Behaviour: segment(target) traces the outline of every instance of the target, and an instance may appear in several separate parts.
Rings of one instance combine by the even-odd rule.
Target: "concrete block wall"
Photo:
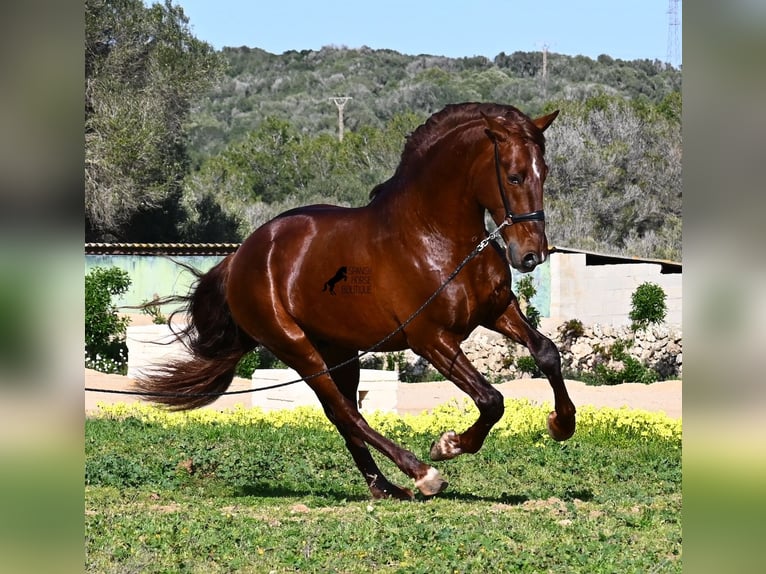
[[[532,277],[538,291],[532,302],[545,318],[550,318],[556,323],[575,318],[588,325],[597,324],[620,326],[629,325],[630,299],[637,286],[647,281],[660,285],[666,293],[668,312],[666,323],[680,328],[682,313],[682,274],[662,274],[660,264],[629,260],[620,264],[588,265],[586,253],[551,252],[550,259],[533,271]],[[97,266],[107,267],[116,266],[129,272],[132,283],[128,292],[113,302],[118,305],[139,305],[157,295],[186,294],[193,279],[191,275],[167,258],[155,256],[117,255],[86,255],[86,272]],[[174,257],[201,270],[207,270],[220,260],[220,256],[190,256]],[[161,311],[167,316],[174,310],[173,306],[165,306]],[[514,282],[520,278],[520,274],[514,272]]]
[[[620,326],[630,325],[631,296],[641,283],[649,282],[657,284],[665,291],[668,312],[665,323],[680,327],[682,320],[682,274],[661,274],[659,265],[647,263],[624,263],[617,265],[586,265],[586,254],[557,253],[550,258],[551,272],[551,292],[550,317],[558,322],[576,318],[588,325],[596,324]]]

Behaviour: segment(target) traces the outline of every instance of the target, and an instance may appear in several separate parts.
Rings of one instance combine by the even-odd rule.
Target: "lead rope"
[[[373,352],[402,331],[431,303],[438,297],[441,293],[455,278],[465,266],[492,242],[499,237],[502,229],[513,223],[512,218],[506,218],[497,228],[486,237],[480,241],[470,254],[466,256],[463,260],[429,298],[392,332],[375,344],[356,356],[331,367],[308,376],[284,382],[253,389],[247,389],[214,393],[195,393],[191,394],[179,393],[162,393],[143,391],[132,391],[109,389],[102,389],[85,387],[84,391],[115,394],[157,397],[203,397],[233,395],[270,390],[283,387],[310,380],[320,376],[326,375],[353,362],[357,361],[362,357]]]

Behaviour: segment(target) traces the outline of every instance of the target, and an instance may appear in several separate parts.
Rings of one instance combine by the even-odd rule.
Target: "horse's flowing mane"
[[[493,103],[483,103],[470,102],[464,103],[447,105],[444,109],[434,114],[424,123],[408,136],[401,157],[400,162],[393,176],[388,180],[374,187],[369,196],[374,197],[392,185],[405,174],[411,165],[424,156],[426,151],[436,142],[455,128],[468,122],[480,118],[482,113],[490,117],[502,117],[506,120],[506,124],[512,134],[530,141],[540,147],[544,153],[545,140],[543,132],[536,127],[527,116],[513,106]]]

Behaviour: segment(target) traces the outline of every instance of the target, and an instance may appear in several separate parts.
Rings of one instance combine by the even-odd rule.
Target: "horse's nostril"
[[[533,269],[538,263],[538,259],[535,253],[529,253],[525,255],[522,261],[524,268],[529,269]]]

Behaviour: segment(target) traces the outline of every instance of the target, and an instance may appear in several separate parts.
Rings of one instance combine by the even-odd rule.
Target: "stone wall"
[[[609,325],[593,325],[583,329],[582,335],[574,337],[561,327],[551,338],[559,348],[565,369],[578,372],[587,372],[592,370],[596,362],[603,360],[603,350],[608,349],[619,340],[633,342],[626,350],[627,354],[658,372],[661,379],[680,379],[682,375],[682,333],[680,329],[665,325],[653,326],[635,333],[627,326],[615,327]]]
[[[682,334],[680,329],[664,325],[650,327],[645,331],[634,333],[627,327],[616,327],[609,325],[584,326],[581,333],[567,331],[565,322],[556,328],[541,329],[558,346],[562,359],[562,370],[566,373],[592,371],[596,362],[605,362],[602,352],[619,340],[632,341],[632,345],[626,350],[628,354],[659,373],[661,379],[680,379],[682,375]],[[462,345],[462,349],[474,366],[492,382],[499,382],[509,379],[530,377],[530,373],[518,368],[518,358],[530,356],[527,349],[492,331],[478,327]],[[187,352],[179,343],[168,344],[173,338],[167,325],[148,325],[128,328],[127,338],[128,352],[128,376],[134,377],[149,366],[174,358],[183,358]],[[401,353],[374,353],[364,356],[361,361],[363,369],[398,370],[402,381],[438,380],[441,376],[422,358],[409,350]],[[619,365],[606,363],[610,367],[619,369]]]
[[[627,326],[595,325],[583,327],[582,333],[567,332],[566,323],[546,334],[558,346],[562,359],[563,372],[591,372],[597,362],[605,362],[610,367],[620,369],[618,364],[610,364],[604,358],[604,352],[619,340],[633,342],[626,350],[628,354],[659,373],[661,379],[680,379],[682,375],[682,334],[680,329],[664,325],[650,327],[646,330],[634,333]],[[462,345],[462,349],[474,366],[492,382],[509,379],[530,377],[530,373],[520,369],[516,364],[519,358],[529,356],[527,349],[492,331],[479,328]],[[400,354],[397,367],[404,374],[404,378],[416,379],[425,377],[433,379],[433,370],[427,362],[410,351]],[[369,367],[382,369],[391,368],[390,362],[382,353],[363,358],[363,363]]]

